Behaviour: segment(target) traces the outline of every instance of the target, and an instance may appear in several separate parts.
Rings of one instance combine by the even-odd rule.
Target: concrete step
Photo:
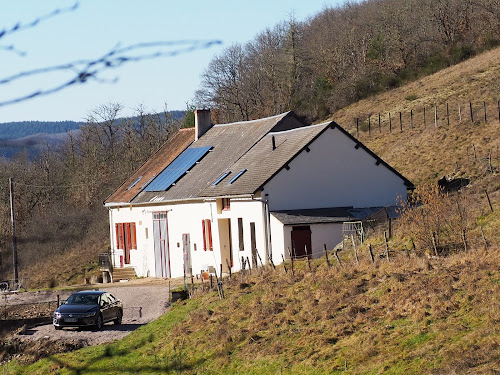
[[[125,267],[123,268],[114,268],[112,273],[113,277],[113,282],[116,282],[122,280],[131,279],[136,277],[135,269],[132,267]]]

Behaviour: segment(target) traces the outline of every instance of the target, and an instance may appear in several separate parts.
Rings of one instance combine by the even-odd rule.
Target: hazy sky
[[[293,0],[213,1],[189,0],[175,2],[164,0],[81,0],[77,9],[44,21],[33,28],[20,31],[0,38],[0,80],[19,72],[65,63],[79,59],[97,58],[119,44],[123,46],[141,42],[190,40],[219,40],[223,43],[209,48],[175,56],[132,63],[105,73],[106,83],[89,82],[83,85],[75,85],[57,93],[19,103],[0,107],[0,122],[32,120],[83,120],[89,111],[99,105],[111,102],[121,103],[129,113],[141,103],[149,110],[161,110],[166,102],[170,110],[176,109],[183,110],[199,85],[201,75],[213,56],[235,42],[245,43],[267,27],[271,27],[293,16],[300,21],[306,20],[326,7],[341,4],[343,0]],[[19,22],[25,24],[58,8],[67,8],[76,2],[66,0],[0,0],[0,30],[9,29]],[[47,89],[64,81],[68,76],[57,74],[44,74],[38,77],[25,78],[9,84],[0,84],[0,102],[4,101],[42,89]],[[14,46],[18,52],[7,50],[7,46]]]

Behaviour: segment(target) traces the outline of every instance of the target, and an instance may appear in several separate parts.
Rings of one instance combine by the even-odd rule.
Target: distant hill
[[[24,152],[31,158],[36,156],[44,147],[56,147],[65,142],[68,132],[78,131],[86,122],[64,121],[23,121],[19,122],[12,122],[0,123],[0,158],[10,159],[17,154]],[[180,111],[177,110],[168,112],[175,120],[179,120],[185,115],[185,111]],[[136,120],[136,117],[118,119],[117,121]],[[165,115],[161,112],[159,115],[163,121]]]

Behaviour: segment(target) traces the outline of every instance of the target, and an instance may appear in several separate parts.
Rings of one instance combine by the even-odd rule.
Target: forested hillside
[[[46,121],[21,121],[19,122],[10,122],[0,123],[0,140],[14,139],[42,133],[48,134],[65,133],[69,131],[79,129],[83,122],[67,121],[58,121],[54,122]]]
[[[198,105],[219,109],[219,123],[252,119],[273,115],[292,109],[311,120],[322,119],[349,104],[378,92],[400,86],[419,77],[430,74],[498,45],[500,38],[500,1],[495,0],[367,0],[358,2],[350,2],[335,8],[326,8],[305,22],[298,22],[293,19],[262,31],[249,43],[232,45],[211,61],[203,76],[201,87],[197,94]]]

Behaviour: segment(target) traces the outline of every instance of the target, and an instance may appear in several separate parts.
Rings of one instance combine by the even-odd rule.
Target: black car
[[[119,300],[107,292],[101,291],[82,291],[72,294],[54,313],[53,320],[53,324],[56,330],[60,330],[64,327],[78,327],[93,326],[99,330],[101,329],[104,323],[112,321],[116,324],[121,324],[123,313],[123,306],[120,300]]]

